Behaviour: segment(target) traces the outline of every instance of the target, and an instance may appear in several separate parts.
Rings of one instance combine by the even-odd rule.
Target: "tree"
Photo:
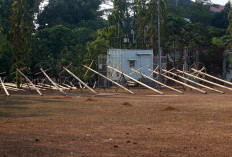
[[[213,26],[223,29],[227,29],[228,25],[229,25],[228,16],[231,6],[231,3],[229,2],[225,5],[225,9],[224,10],[220,12],[215,14],[213,18],[211,23],[212,23]]]
[[[38,24],[40,25],[40,29],[47,27],[52,27],[56,25],[63,25],[67,27],[72,28],[76,27],[78,24],[83,23],[90,20],[97,20],[95,19],[101,16],[101,12],[98,11],[99,7],[102,2],[102,0],[50,0],[49,4],[41,14],[39,14],[38,19]]]
[[[28,67],[29,61],[29,56],[28,56],[30,51],[31,41],[33,26],[33,19],[31,9],[27,3],[26,0],[16,0],[12,5],[12,14],[10,18],[11,22],[10,33],[11,41],[13,46],[15,59],[15,62],[19,68],[26,67]]]
[[[227,46],[230,48],[232,48],[232,9],[231,7],[228,15],[229,26],[228,24],[227,32],[229,40]]]
[[[212,20],[213,16],[210,10],[210,1],[208,0],[195,0],[197,1],[193,3],[190,9],[191,9],[190,14],[190,18],[191,22],[196,23],[201,23],[205,25],[210,25],[210,24]]]

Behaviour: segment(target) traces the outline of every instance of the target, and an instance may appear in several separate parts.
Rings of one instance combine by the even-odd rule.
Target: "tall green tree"
[[[228,45],[229,48],[232,48],[232,9],[231,7],[228,15],[228,19],[229,23],[227,30],[228,38],[229,38]]]
[[[225,5],[225,9],[220,12],[215,14],[212,20],[211,24],[216,27],[223,29],[227,29],[228,25],[229,25],[228,16],[230,11],[231,5],[231,3],[229,2]]]
[[[38,24],[40,25],[40,29],[42,29],[46,27],[52,27],[56,25],[64,25],[65,27],[74,28],[82,25],[88,25],[88,27],[92,27],[101,26],[102,23],[104,23],[99,17],[103,14],[99,11],[99,7],[102,2],[102,0],[49,0],[49,4],[41,14],[39,14],[38,19]],[[92,23],[95,22],[94,24]]]
[[[13,46],[15,63],[16,63],[19,68],[26,67],[28,67],[29,63],[29,56],[31,45],[31,40],[33,28],[33,14],[32,10],[28,4],[26,0],[15,0],[13,4],[12,5],[12,13],[10,18],[11,22],[10,32],[10,40]]]

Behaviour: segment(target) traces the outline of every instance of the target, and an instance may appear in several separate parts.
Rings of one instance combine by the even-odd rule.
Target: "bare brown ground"
[[[43,97],[37,96],[36,93],[20,93],[22,94],[14,93],[9,97],[5,97],[2,91],[0,91],[0,156],[12,157],[13,156],[22,157],[44,156],[48,157],[55,156],[117,156],[156,156],[206,156],[210,157],[215,156],[220,157],[231,156],[232,152],[232,92],[226,90],[226,94],[219,94],[210,92],[206,95],[193,91],[188,90],[182,95],[164,89],[165,96],[161,96],[148,90],[140,89],[142,90],[134,89],[135,95],[128,94],[123,91],[118,91],[119,95],[95,96],[86,91],[82,93],[78,92],[69,92],[69,97],[65,97],[57,93],[46,92]],[[112,93],[116,91],[107,89],[106,93]]]

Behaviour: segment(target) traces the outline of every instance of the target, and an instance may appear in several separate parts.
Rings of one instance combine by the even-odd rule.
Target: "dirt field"
[[[206,95],[192,91],[188,91],[183,95],[177,94],[173,92],[163,91],[167,95],[161,96],[147,90],[142,90],[134,89],[135,95],[131,95],[119,90],[119,95],[95,96],[85,92],[68,93],[72,96],[68,97],[61,96],[59,93],[45,93],[45,96],[40,97],[35,94],[30,94],[26,95],[13,93],[11,97],[5,97],[1,90],[0,95],[0,156],[10,157],[15,156],[35,157],[42,156],[50,157],[65,156],[113,156],[117,157],[126,156],[143,156],[148,157],[155,156],[208,156],[210,157],[215,156],[219,157],[232,156],[232,92],[226,91],[226,94],[219,94],[211,92]]]

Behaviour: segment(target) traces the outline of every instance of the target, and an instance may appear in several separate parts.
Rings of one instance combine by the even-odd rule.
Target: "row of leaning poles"
[[[161,77],[172,81],[176,84],[186,87],[204,94],[208,93],[202,88],[222,94],[225,92],[213,87],[218,87],[224,89],[232,91],[232,83],[211,75],[202,71],[206,70],[204,66],[201,70],[194,69],[196,68],[191,68],[191,71],[187,71],[181,70],[174,68],[170,70],[162,69],[162,73],[158,73],[158,66],[154,69],[147,68],[151,72],[150,77],[138,71],[142,68],[138,69],[131,68],[131,71],[153,82],[158,85],[171,90],[178,93],[182,94],[184,93],[180,90],[166,84],[152,77],[152,75],[156,75],[157,77]],[[42,82],[38,83],[32,83],[34,82],[28,78],[19,68],[15,70],[24,78],[25,84],[22,84],[22,88],[18,88],[15,83],[7,83],[0,77],[0,86],[5,92],[6,96],[10,96],[9,91],[17,91],[24,90],[23,88],[29,89],[32,91],[36,91],[41,97],[44,94],[40,91],[50,89],[54,90],[58,90],[61,94],[67,96],[68,94],[64,91],[78,88],[71,82],[68,84],[64,83],[60,84],[55,82],[46,72],[52,69],[43,70],[41,67],[39,72],[34,75],[44,74],[42,75],[46,78]],[[119,70],[119,67],[116,68],[113,66],[108,65],[107,68],[111,70],[111,76],[112,76],[113,71],[130,80],[156,93],[163,95],[163,92],[138,80],[138,79],[134,78],[128,74],[126,74]],[[135,94],[131,90],[119,83],[91,68],[92,62],[89,66],[83,65],[87,70],[86,75],[88,71],[90,71],[117,86],[117,88],[121,88],[131,94]],[[85,88],[94,94],[101,94],[94,91],[95,86],[92,88],[73,73],[67,68],[71,65],[67,67],[63,67],[62,71],[58,74],[60,75],[64,72],[66,72],[78,82],[80,88]],[[49,81],[49,84],[42,83],[46,80]],[[0,76],[3,74],[5,73],[0,73]],[[206,78],[212,79],[210,80]]]

